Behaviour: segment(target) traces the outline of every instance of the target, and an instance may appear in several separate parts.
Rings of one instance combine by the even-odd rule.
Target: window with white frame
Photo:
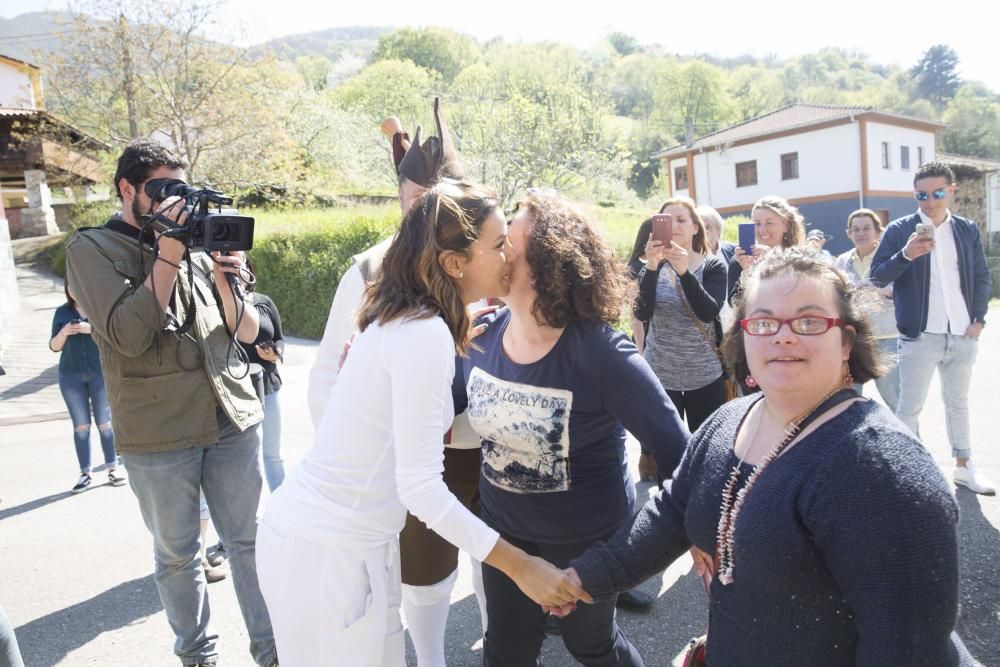
[[[888,169],[891,167],[890,154],[890,144],[887,142],[881,142],[881,163],[883,169]]]
[[[907,146],[900,146],[900,169],[909,171],[910,167],[910,148]]]
[[[921,146],[917,148],[917,163],[918,168],[924,164],[925,164],[924,153],[924,148]]]

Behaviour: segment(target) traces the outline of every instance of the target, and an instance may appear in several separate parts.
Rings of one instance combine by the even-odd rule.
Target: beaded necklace
[[[839,386],[802,415],[788,423],[784,431],[785,437],[773,446],[751,472],[743,488],[736,492],[734,491],[740,477],[740,460],[733,468],[723,488],[721,511],[717,534],[717,570],[720,583],[727,586],[733,583],[735,531],[736,522],[748,494],[763,470],[781,454],[801,431],[804,425],[811,420],[820,408],[843,389]]]

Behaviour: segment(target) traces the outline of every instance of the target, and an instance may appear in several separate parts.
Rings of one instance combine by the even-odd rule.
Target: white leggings
[[[283,536],[262,522],[258,528],[256,549],[257,571],[261,589],[270,615],[277,651],[282,667],[327,667],[331,665],[349,665],[359,667],[403,667],[405,663],[404,634],[400,618],[401,590],[397,541],[367,550],[328,546],[293,536]]]
[[[445,634],[450,605],[450,598],[457,576],[457,570],[440,582],[427,586],[414,586],[403,584],[402,588],[403,610],[406,623],[418,658],[418,667],[446,667],[444,648]],[[480,562],[469,556],[469,561],[472,568],[472,585],[479,604],[483,634],[485,634],[487,624],[486,605],[482,581],[482,567]]]

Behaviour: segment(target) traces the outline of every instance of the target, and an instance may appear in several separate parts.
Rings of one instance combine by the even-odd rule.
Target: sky
[[[608,32],[619,31],[633,36],[641,43],[657,43],[683,56],[702,53],[725,57],[743,55],[792,57],[830,46],[866,51],[878,63],[913,66],[927,47],[942,42],[957,50],[961,77],[981,81],[1000,94],[1000,69],[996,47],[996,27],[1000,12],[993,0],[955,0],[933,3],[917,0],[906,3],[890,0],[841,0],[825,3],[796,0],[721,0],[690,3],[625,0],[555,2],[521,0],[418,3],[413,0],[399,0],[279,3],[269,0],[223,0],[229,9],[224,14],[233,18],[219,31],[239,35],[239,42],[254,44],[284,35],[354,25],[424,26],[439,25],[469,34],[482,41],[501,35],[508,41],[558,41],[584,48],[597,44]],[[2,0],[0,16],[8,18],[27,12],[66,8],[66,0]]]

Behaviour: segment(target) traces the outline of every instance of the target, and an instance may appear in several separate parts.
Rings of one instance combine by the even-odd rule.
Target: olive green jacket
[[[201,251],[191,251],[195,293],[188,284],[188,264],[182,261],[174,293],[176,321],[183,322],[192,297],[196,303],[194,326],[182,337],[162,329],[168,322],[153,293],[143,284],[152,268],[152,252],[144,245],[142,266],[136,240],[105,227],[78,230],[68,244],[66,255],[66,276],[75,298],[89,317],[93,337],[99,348],[118,451],[127,454],[160,452],[218,443],[219,435],[216,414],[217,405],[241,432],[261,421],[264,413],[249,376],[237,379],[245,370],[229,347],[231,338],[212,275],[212,257]],[[226,370],[227,354],[233,368],[231,373]]]

